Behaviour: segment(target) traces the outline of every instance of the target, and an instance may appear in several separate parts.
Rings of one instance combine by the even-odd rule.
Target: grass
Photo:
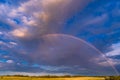
[[[45,77],[47,78],[43,77],[27,77],[26,75],[26,77],[12,76],[2,76],[1,75],[0,80],[105,80],[105,77],[57,77],[59,78],[55,77],[49,77],[51,78]]]
[[[0,80],[120,80],[120,76],[108,76],[94,77],[80,76],[37,76],[39,77],[35,76],[23,76],[19,75],[15,75],[13,76],[0,76]]]

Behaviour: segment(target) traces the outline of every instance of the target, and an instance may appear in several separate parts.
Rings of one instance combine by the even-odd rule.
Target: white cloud
[[[29,31],[25,28],[18,28],[20,29],[16,29],[10,33],[12,34],[12,35],[17,37],[21,37],[21,38],[26,36],[28,32]]]
[[[96,24],[101,24],[103,21],[104,23],[107,18],[108,20],[108,13],[107,15],[106,13],[102,15],[97,17],[92,17],[92,20],[90,17],[88,21],[86,21],[85,25]]]
[[[110,57],[119,56],[120,54],[120,43],[115,43],[117,44],[112,44],[110,47],[110,49],[113,49],[111,51],[106,53],[106,55],[105,53],[106,57]],[[109,58],[108,59],[112,65],[119,65],[120,63],[119,59]],[[103,64],[105,64],[104,61]]]
[[[14,63],[14,61],[12,60],[7,60],[6,62],[10,64]]]
[[[0,32],[0,35],[4,34],[2,33],[4,32]]]
[[[106,56],[110,56],[108,57],[120,55],[120,43],[115,43],[117,44],[111,44],[113,45],[109,48],[113,48],[111,49],[113,50],[107,53],[106,52]]]
[[[12,48],[18,44],[14,42],[11,42],[7,43],[7,42],[0,41],[0,45],[3,49],[3,47],[10,48]]]
[[[13,42],[8,42],[13,45],[17,45],[17,43]]]
[[[13,48],[18,45],[17,43],[13,42],[9,42],[9,44],[10,46],[8,47]]]
[[[50,75],[54,75],[52,76],[56,75],[61,76],[68,75],[72,75],[74,74],[66,73],[53,73],[43,72],[43,71],[38,73],[37,71],[37,73],[27,72],[23,72],[11,71],[6,71],[2,72],[1,70],[0,75],[24,75],[35,76],[39,76]]]

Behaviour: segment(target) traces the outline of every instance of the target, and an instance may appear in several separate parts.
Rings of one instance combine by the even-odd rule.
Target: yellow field
[[[105,78],[103,77],[81,77],[67,78],[38,78],[34,77],[36,78],[32,77],[0,77],[0,80],[105,80]]]

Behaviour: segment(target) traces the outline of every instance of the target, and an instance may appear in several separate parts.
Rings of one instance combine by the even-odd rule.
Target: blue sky
[[[115,75],[119,74],[120,70],[120,61],[119,63],[120,57],[120,19],[120,0],[18,0],[20,1],[12,0],[0,0],[0,70],[0,74],[14,74],[18,73],[35,75],[40,74],[58,74],[87,75]],[[6,71],[5,73],[2,71]]]

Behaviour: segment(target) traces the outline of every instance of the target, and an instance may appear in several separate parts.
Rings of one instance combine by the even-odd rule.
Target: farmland
[[[97,77],[83,76],[0,76],[0,80],[120,80],[120,76],[105,76]]]
[[[103,77],[65,77],[53,78],[54,77],[50,78],[47,78],[43,77],[45,78],[37,77],[25,77],[11,76],[2,76],[1,75],[0,80],[105,80],[105,78]]]

